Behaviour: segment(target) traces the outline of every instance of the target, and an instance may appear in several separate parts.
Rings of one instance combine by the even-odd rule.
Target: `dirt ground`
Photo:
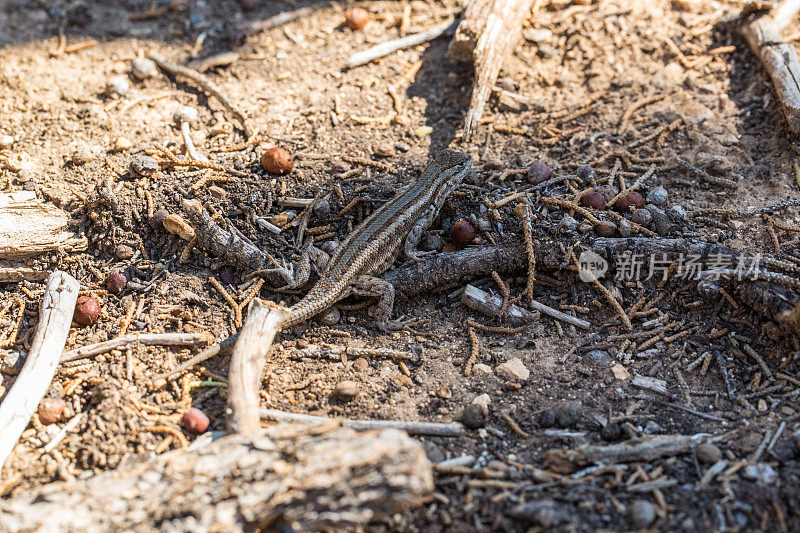
[[[208,280],[213,276],[241,303],[253,285],[246,271],[194,248],[153,221],[160,210],[181,215],[183,199],[197,199],[262,249],[288,262],[297,258],[296,226],[276,237],[254,222],[259,216],[280,225],[303,209],[280,205],[284,198],[326,198],[308,222],[339,239],[400,186],[415,180],[429,157],[446,147],[471,154],[475,170],[428,232],[453,250],[449,229],[460,217],[477,220],[481,245],[521,235],[515,201],[493,211],[487,204],[531,185],[527,167],[540,160],[560,175],[591,164],[601,180],[633,182],[655,165],[645,189],[663,186],[669,195],[664,208],[752,210],[800,197],[794,136],[780,115],[768,78],[731,21],[742,2],[643,2],[542,0],[525,24],[524,38],[504,67],[497,86],[518,98],[491,97],[482,124],[468,142],[460,134],[473,83],[470,69],[448,57],[446,37],[399,52],[359,68],[343,68],[350,54],[399,35],[405,5],[410,7],[407,34],[432,27],[461,12],[457,1],[363,1],[372,18],[361,32],[342,27],[342,6],[331,3],[282,26],[242,38],[236,27],[311,3],[234,1],[108,2],[0,0],[0,135],[13,135],[13,143],[0,149],[0,192],[29,190],[71,213],[74,229],[89,238],[86,253],[37,257],[31,264],[45,270],[64,269],[101,301],[102,315],[95,325],[71,329],[66,350],[128,333],[208,331],[220,340],[237,330],[233,309]],[[708,296],[686,279],[603,281],[633,320],[634,342],[618,336],[628,333],[605,296],[570,270],[541,270],[532,293],[538,301],[591,322],[588,332],[543,316],[518,334],[506,335],[477,331],[479,371],[464,375],[471,349],[466,320],[500,325],[459,303],[463,285],[396,302],[394,316],[418,320],[417,333],[380,334],[365,308],[334,312],[280,334],[264,374],[262,406],[294,412],[355,418],[454,421],[481,394],[491,399],[486,419],[463,438],[420,438],[434,463],[471,454],[470,473],[440,469],[432,501],[373,526],[384,530],[633,530],[796,530],[800,519],[800,453],[794,436],[800,422],[799,339],[758,314],[734,288]],[[190,350],[137,346],[60,368],[47,396],[66,399],[67,409],[53,427],[34,420],[4,468],[0,497],[61,479],[79,479],[181,444],[173,435],[145,430],[156,423],[180,430],[179,417],[190,404],[209,414],[212,429],[222,429],[228,357],[219,357],[155,390],[147,382],[191,355]],[[717,436],[714,449],[558,477],[542,463],[545,451],[657,434]],[[235,48],[239,60],[205,72],[269,139],[237,151],[221,152],[245,141],[236,119],[192,83],[160,72],[142,82],[131,75],[131,60],[150,51],[184,64],[194,49],[201,58]],[[778,253],[762,217],[708,215],[679,221],[680,235],[800,265],[797,232],[777,229]],[[156,147],[184,146],[172,116],[182,104],[200,112],[193,134],[198,150],[217,162],[251,174],[207,184],[201,172],[166,168],[146,178],[129,171],[130,160]],[[543,204],[535,194],[534,238],[563,251],[595,238],[593,231],[562,231],[564,210]],[[24,351],[36,319],[43,282],[0,283],[0,308],[20,297],[26,306],[18,335],[2,353]],[[422,356],[411,364],[378,357],[343,362],[295,355],[297,347],[323,345],[409,350]],[[261,153],[274,144],[292,152],[296,168],[285,177],[270,176],[258,164]],[[81,412],[80,424],[49,454],[40,450],[51,434]],[[133,283],[118,296],[105,291],[107,274],[122,268]],[[394,169],[371,168],[354,176],[342,156],[363,157]],[[525,379],[508,378],[497,366],[517,357],[531,374]],[[778,224],[800,226],[797,206],[771,212]],[[258,296],[291,304],[302,295],[273,292],[268,278]],[[682,158],[735,186],[702,180],[677,160]],[[105,86],[117,75],[131,84],[124,96],[108,96]],[[635,386],[633,376],[664,380],[666,394]],[[343,400],[332,393],[346,379],[359,384],[356,398]],[[526,272],[504,276],[513,297],[523,294]],[[16,307],[0,313],[0,333],[12,330]],[[574,192],[558,184],[538,192],[571,200]],[[123,205],[115,211],[99,192],[106,183]],[[499,295],[498,284],[488,275],[472,284]],[[729,462],[715,477],[700,483],[716,459]],[[14,383],[12,373],[3,373],[0,396]],[[338,212],[355,198],[365,199],[342,216]],[[669,325],[659,337],[647,320]],[[91,39],[98,43],[73,52],[69,47]],[[60,27],[66,38],[66,51],[58,53]],[[799,36],[796,21],[783,34]],[[763,356],[763,366],[742,345]]]

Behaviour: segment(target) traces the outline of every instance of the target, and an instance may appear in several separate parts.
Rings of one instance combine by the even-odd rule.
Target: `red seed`
[[[41,402],[38,408],[38,417],[42,424],[47,425],[57,422],[66,408],[66,402],[60,398],[44,398]]]
[[[182,426],[188,431],[192,433],[199,434],[204,433],[208,428],[210,421],[207,415],[202,411],[196,408],[191,408],[183,414],[181,421]]]
[[[472,243],[477,235],[477,230],[473,224],[473,223],[466,219],[461,218],[452,227],[450,232],[451,240],[459,246],[465,246]]]
[[[94,298],[87,296],[82,296],[77,299],[73,319],[77,323],[83,325],[92,325],[97,321],[101,313],[101,309],[98,301]]]
[[[645,201],[641,194],[635,191],[632,191],[625,194],[616,201],[615,208],[619,213],[628,213],[638,209],[644,208],[645,204]]]
[[[293,160],[291,154],[281,147],[272,147],[264,152],[261,158],[261,166],[270,173],[280,175],[288,174],[293,168]]]
[[[601,193],[597,192],[590,192],[581,198],[580,203],[583,207],[593,208],[596,209],[601,210],[605,208],[605,198]]]
[[[355,7],[346,10],[344,14],[345,18],[345,25],[353,30],[360,30],[364,28],[369,21],[369,13],[364,9],[359,7]]]
[[[126,287],[128,280],[124,273],[121,271],[117,270],[112,272],[107,276],[106,286],[109,292],[113,294],[118,294],[122,292]]]

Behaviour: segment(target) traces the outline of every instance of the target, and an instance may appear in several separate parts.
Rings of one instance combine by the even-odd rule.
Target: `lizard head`
[[[448,195],[459,185],[466,175],[471,167],[471,156],[465,153],[448,150],[443,150],[435,156],[433,164],[439,167],[438,176],[436,180],[437,190],[434,200],[434,204],[440,207]]]

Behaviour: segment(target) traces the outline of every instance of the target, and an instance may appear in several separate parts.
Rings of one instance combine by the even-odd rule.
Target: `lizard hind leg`
[[[392,284],[380,278],[366,275],[361,275],[352,283],[350,294],[358,296],[379,298],[378,302],[370,308],[370,314],[376,321],[376,325],[382,332],[387,333],[402,330],[406,330],[413,334],[418,333],[411,328],[412,322],[400,319],[396,320],[391,319],[394,304],[395,290]]]

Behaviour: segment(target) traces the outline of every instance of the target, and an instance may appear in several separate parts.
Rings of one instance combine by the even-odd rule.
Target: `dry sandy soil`
[[[224,264],[148,219],[162,209],[180,215],[182,199],[197,198],[262,249],[288,261],[296,258],[295,227],[276,237],[254,223],[257,216],[278,222],[299,209],[280,206],[283,197],[327,199],[308,221],[311,227],[330,225],[336,240],[402,185],[416,178],[429,156],[447,147],[472,154],[475,170],[430,230],[452,250],[448,229],[459,217],[479,220],[481,245],[512,239],[521,232],[515,201],[493,212],[485,204],[530,185],[528,173],[507,173],[543,160],[559,175],[573,172],[577,165],[593,165],[601,181],[619,170],[629,185],[655,165],[646,187],[664,186],[669,207],[749,210],[799,198],[794,137],[781,117],[768,78],[731,21],[740,2],[693,2],[679,10],[667,0],[576,2],[543,0],[525,24],[525,38],[505,65],[498,85],[524,103],[518,106],[491,97],[483,123],[468,142],[460,134],[472,86],[471,70],[448,57],[446,37],[408,49],[362,67],[343,69],[350,54],[399,35],[404,5],[412,6],[407,32],[427,29],[460,12],[456,1],[362,2],[372,19],[362,32],[343,28],[342,7],[330,4],[283,26],[240,39],[235,30],[242,23],[298,8],[307,2],[174,1],[147,17],[151,1],[83,2],[2,0],[0,4],[0,133],[15,139],[0,151],[0,192],[28,190],[64,209],[90,244],[85,253],[37,257],[32,263],[43,270],[66,269],[100,300],[104,312],[95,325],[71,329],[67,350],[117,336],[131,308],[128,332],[208,331],[222,339],[236,330],[233,311],[208,279],[218,278],[238,302],[248,293],[247,270]],[[800,470],[794,437],[800,418],[798,339],[755,312],[726,281],[730,301],[718,293],[704,296],[686,279],[604,282],[633,318],[635,343],[613,336],[627,333],[605,296],[570,270],[542,270],[532,295],[541,302],[592,322],[588,332],[543,317],[513,336],[478,331],[478,362],[493,369],[508,359],[519,358],[531,375],[520,381],[492,371],[464,375],[471,347],[465,320],[500,324],[461,305],[459,286],[396,302],[395,316],[423,320],[418,333],[380,334],[365,309],[343,310],[281,333],[264,375],[262,405],[287,411],[358,418],[453,421],[482,393],[492,399],[484,425],[459,438],[421,438],[432,462],[469,454],[475,456],[473,473],[440,472],[433,500],[374,528],[399,530],[544,529],[785,530],[800,522]],[[190,355],[190,351],[138,346],[60,369],[47,396],[65,398],[67,407],[56,427],[83,411],[83,420],[50,455],[39,451],[53,430],[35,419],[3,470],[2,497],[61,479],[83,478],[180,443],[171,436],[142,430],[156,419],[175,427],[189,403],[209,414],[212,429],[223,429],[224,388],[200,381],[226,376],[228,357],[220,357],[154,391],[146,383]],[[704,434],[720,437],[714,450],[627,464],[557,482],[527,467],[543,468],[544,451],[646,435]],[[186,63],[200,34],[199,58],[234,49],[240,60],[205,72],[269,139],[239,151],[220,152],[245,141],[234,117],[190,82],[159,73],[143,82],[131,76],[131,60],[152,50],[175,62]],[[250,177],[203,185],[200,172],[165,169],[145,179],[127,169],[131,160],[156,146],[183,147],[172,115],[183,104],[199,110],[195,144],[214,161],[250,172]],[[716,216],[679,221],[682,235],[800,264],[797,233],[778,229],[781,248],[777,253],[761,216]],[[344,362],[291,356],[298,344],[325,344],[421,352],[419,361],[405,366],[388,357]],[[565,252],[594,234],[558,230],[564,211],[545,205],[534,194],[534,238]],[[36,318],[42,282],[0,283],[0,309],[17,297],[25,301],[21,327],[6,351],[23,351]],[[286,177],[271,177],[257,165],[262,152],[275,143],[293,152],[296,168]],[[105,277],[120,268],[137,284],[116,296],[105,291]],[[352,167],[341,156],[363,157],[392,166],[342,178]],[[357,397],[344,402],[331,394],[343,379],[358,383]],[[678,162],[679,156],[736,187],[705,181]],[[633,375],[664,380],[666,395],[634,386]],[[504,275],[514,298],[526,288],[525,270]],[[106,84],[117,75],[131,83],[124,97],[106,95]],[[771,212],[780,224],[799,225],[797,206]],[[270,280],[259,290],[262,298],[291,303],[300,295],[272,292]],[[97,192],[106,181],[124,206],[116,213]],[[732,467],[704,485],[699,482],[716,458]],[[661,317],[672,326],[652,342],[646,321]],[[95,46],[57,54],[60,27],[68,47],[95,38]],[[12,306],[0,315],[0,332],[11,331],[18,309]],[[574,193],[561,183],[539,193],[571,199]],[[498,285],[488,276],[472,283],[499,295]],[[745,343],[763,357],[771,375],[742,349]],[[343,216],[338,212],[356,197],[365,199]],[[4,372],[0,398],[15,378]],[[682,62],[666,38],[695,64]],[[690,365],[708,351],[707,362]]]

